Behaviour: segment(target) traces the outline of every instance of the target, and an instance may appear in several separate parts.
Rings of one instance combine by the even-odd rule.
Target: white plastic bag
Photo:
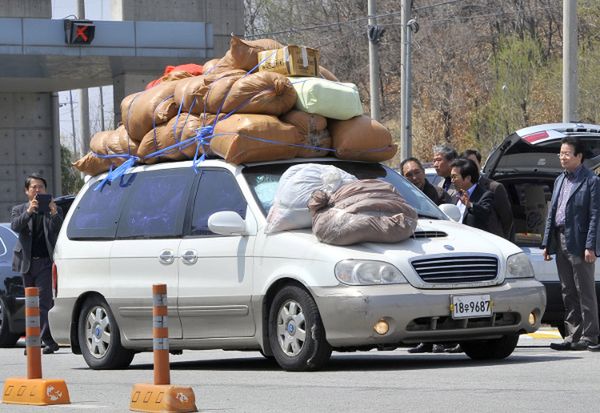
[[[336,191],[342,185],[355,181],[356,177],[332,165],[308,163],[296,165],[289,168],[281,177],[274,201],[267,217],[267,226],[265,230],[266,234],[287,230],[312,227],[312,217],[307,205],[312,193],[316,190],[321,190],[330,194]]]

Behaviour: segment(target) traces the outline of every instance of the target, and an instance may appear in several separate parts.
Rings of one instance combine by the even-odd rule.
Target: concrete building
[[[31,172],[41,172],[49,181],[49,192],[60,196],[60,139],[57,91],[109,85],[113,85],[115,120],[120,120],[119,105],[124,96],[142,90],[148,82],[162,74],[165,66],[191,62],[200,64],[212,58],[222,56],[227,51],[230,33],[243,34],[243,0],[173,0],[167,3],[154,0],[112,0],[113,21],[95,21],[95,35],[91,45],[74,45],[66,43],[64,21],[51,19],[52,7],[51,0],[2,0],[0,11],[0,138],[0,222],[9,220],[11,206],[25,201],[23,189],[24,178]]]

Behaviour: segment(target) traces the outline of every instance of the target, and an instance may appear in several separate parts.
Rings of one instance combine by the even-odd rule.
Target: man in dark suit
[[[46,180],[38,174],[32,174],[25,179],[25,193],[29,202],[12,207],[11,216],[11,227],[18,235],[18,241],[15,246],[12,266],[14,271],[22,273],[25,287],[39,287],[39,295],[41,339],[45,346],[43,350],[44,355],[54,353],[59,347],[52,337],[48,323],[48,312],[53,305],[52,290],[52,258],[55,244],[63,219],[61,210],[54,202],[50,200],[48,212],[38,211],[41,207],[37,195],[46,193]]]
[[[500,183],[490,179],[484,176],[480,176],[478,183],[481,186],[486,190],[490,190],[494,195],[494,208],[502,226],[503,234],[502,236],[507,239],[512,241],[514,239],[513,226],[513,216],[511,204],[505,187]],[[481,155],[479,151],[472,149],[463,151],[462,158],[469,159],[476,163],[478,169],[481,170]]]
[[[550,254],[556,254],[556,262],[565,310],[565,323],[566,337],[562,343],[551,343],[551,348],[557,350],[587,350],[598,351],[599,321],[594,275],[596,258],[600,253],[600,246],[598,242],[600,234],[600,188],[597,176],[583,165],[584,155],[581,141],[573,137],[565,137],[561,142],[559,157],[564,173],[560,174],[555,181],[542,244],[544,260],[551,260]]]
[[[426,178],[425,171],[421,163],[417,158],[409,157],[401,162],[400,167],[402,174],[426,195],[437,205],[440,205],[444,203],[452,203],[451,197],[441,187],[432,185]]]
[[[462,223],[474,227],[493,233],[503,238],[504,234],[499,219],[494,208],[494,194],[488,189],[484,188],[478,184],[479,178],[479,171],[477,165],[469,159],[459,158],[452,162],[451,167],[451,175],[452,181],[458,192],[458,200],[457,205],[462,213]]]

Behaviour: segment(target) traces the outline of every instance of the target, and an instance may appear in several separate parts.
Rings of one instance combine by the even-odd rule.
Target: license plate
[[[452,296],[451,314],[453,319],[458,319],[480,317],[491,317],[492,313],[492,304],[490,295],[467,295],[463,296]]]

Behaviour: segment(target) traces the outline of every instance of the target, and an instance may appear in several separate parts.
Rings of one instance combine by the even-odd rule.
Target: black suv
[[[14,346],[25,331],[24,300],[24,291],[21,274],[12,271],[12,259],[14,247],[17,241],[17,234],[10,229],[10,223],[0,223],[0,347],[7,347]],[[55,198],[57,205],[61,207],[65,216],[75,197],[71,195]]]

